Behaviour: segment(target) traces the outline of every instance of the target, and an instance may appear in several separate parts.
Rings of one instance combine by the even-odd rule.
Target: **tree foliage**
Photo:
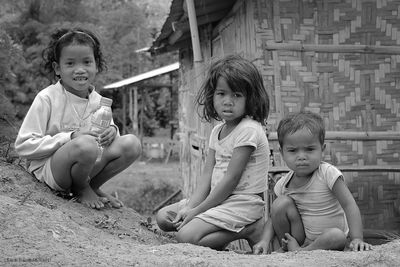
[[[99,89],[106,84],[144,72],[150,69],[171,63],[174,59],[169,55],[154,59],[146,55],[135,53],[137,49],[150,46],[165,17],[167,10],[168,1],[162,1],[140,0],[41,0],[1,0],[0,21],[0,95],[11,105],[4,109],[2,104],[0,110],[1,115],[11,112],[18,119],[22,119],[26,111],[37,92],[44,88],[52,82],[52,76],[47,75],[42,68],[42,52],[48,42],[50,33],[57,28],[77,26],[82,26],[91,30],[99,35],[109,70],[98,75],[95,86]],[[122,97],[115,95],[115,106],[122,106],[119,102]],[[146,110],[156,108],[147,101],[141,101],[147,105]],[[159,127],[158,121],[155,125],[148,127]]]
[[[9,94],[17,88],[12,87],[15,76],[11,69],[12,62],[17,58],[22,59],[21,53],[21,49],[17,45],[13,43],[9,35],[4,31],[0,29],[0,115],[3,119],[5,118],[10,119],[15,116],[15,112],[9,98]],[[11,88],[8,87],[10,84]]]

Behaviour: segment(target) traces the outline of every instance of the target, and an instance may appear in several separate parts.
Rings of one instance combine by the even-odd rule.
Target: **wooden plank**
[[[312,44],[290,43],[279,43],[268,41],[264,44],[264,48],[268,50],[279,51],[293,51],[302,52],[311,51],[315,52],[336,53],[355,53],[378,54],[388,54],[392,55],[396,54],[400,54],[400,46],[391,46],[369,45],[346,45],[316,44]]]
[[[163,207],[172,199],[180,193],[181,193],[181,189],[179,189],[174,192],[174,193],[169,196],[163,201],[154,208],[152,212],[154,214]]]
[[[273,59],[274,75],[274,83],[275,101],[276,109],[277,119],[281,120],[283,113],[282,106],[281,87],[280,65],[278,53],[277,51],[273,51],[272,54]]]
[[[281,42],[282,41],[282,37],[280,21],[280,13],[279,0],[272,0],[273,2],[273,24],[275,41],[277,42]]]
[[[400,132],[390,131],[370,131],[366,132],[342,131],[326,131],[325,140],[353,140],[362,141],[385,140],[400,140]],[[276,132],[271,132],[268,136],[268,141],[276,141],[278,140]]]
[[[390,165],[365,165],[361,166],[359,165],[357,166],[336,166],[337,168],[343,172],[400,172],[400,166]],[[284,166],[274,166],[269,169],[269,173],[274,174],[285,173],[289,171],[289,168]]]

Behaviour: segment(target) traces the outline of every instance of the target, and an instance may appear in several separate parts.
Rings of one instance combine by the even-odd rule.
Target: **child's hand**
[[[186,224],[192,220],[198,213],[196,209],[190,209],[186,212],[186,216],[184,217],[182,222],[177,228],[178,231]]]
[[[266,240],[261,240],[253,246],[252,251],[253,249],[253,254],[257,255],[262,254],[269,254],[269,242],[265,241]]]
[[[186,214],[189,209],[186,205],[185,207],[184,207],[180,210],[178,212],[175,217],[172,221],[172,225],[173,223],[174,225],[178,230],[178,228],[181,224],[183,220],[186,216]]]
[[[369,244],[358,238],[356,238],[350,241],[349,248],[353,251],[358,251],[371,250],[372,248],[373,247]]]
[[[115,127],[111,126],[109,128],[105,129],[103,133],[98,136],[99,144],[104,147],[109,146],[113,141],[114,140],[117,133],[117,131]]]
[[[171,222],[173,222],[177,215],[177,213],[173,211],[169,211],[165,212],[167,213],[167,220]]]

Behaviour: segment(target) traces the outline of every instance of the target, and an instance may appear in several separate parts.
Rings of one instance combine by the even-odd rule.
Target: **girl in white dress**
[[[208,75],[197,97],[197,103],[199,107],[203,107],[201,117],[210,122],[214,119],[222,122],[214,127],[210,135],[208,152],[204,169],[193,195],[189,198],[161,209],[156,216],[159,227],[165,231],[177,231],[177,238],[179,242],[190,243],[217,249],[222,249],[230,242],[237,239],[247,239],[251,246],[258,241],[263,227],[264,204],[263,193],[267,188],[267,178],[269,162],[269,146],[264,128],[269,111],[269,97],[264,87],[261,75],[255,66],[249,61],[237,56],[228,56],[213,63],[208,71]]]

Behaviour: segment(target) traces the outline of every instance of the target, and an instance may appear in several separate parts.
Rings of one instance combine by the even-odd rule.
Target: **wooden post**
[[[124,87],[123,89],[122,100],[123,108],[122,106],[123,112],[122,117],[123,123],[122,121],[123,125],[123,129],[122,134],[126,134],[127,130],[126,129],[127,125],[126,120],[126,91]]]
[[[173,88],[174,88],[172,84],[173,82],[173,75],[171,72],[169,75],[169,78],[171,86],[168,88],[170,93],[170,103],[169,110],[170,122],[173,121],[174,121],[173,118]],[[170,138],[173,139],[174,129],[174,125],[170,123]]]
[[[133,115],[132,124],[133,132],[134,134],[138,134],[138,88],[135,86],[133,89]]]
[[[143,117],[145,101],[144,98],[145,91],[144,93],[142,89],[141,99],[141,103],[140,110],[141,110],[140,117],[140,129],[139,134],[141,142],[142,143],[144,131],[143,128]]]
[[[280,21],[280,5],[279,0],[273,0],[273,26],[275,41],[278,42],[282,42],[281,26]]]
[[[133,88],[129,87],[128,92],[129,100],[128,98],[129,108],[128,106],[129,110],[129,118],[133,126],[133,105],[132,101],[133,101],[132,93],[132,89]]]
[[[189,22],[191,35],[194,62],[198,62],[202,61],[202,58],[200,44],[198,29],[196,13],[195,11],[195,7],[194,0],[186,0],[186,2],[188,13]]]

